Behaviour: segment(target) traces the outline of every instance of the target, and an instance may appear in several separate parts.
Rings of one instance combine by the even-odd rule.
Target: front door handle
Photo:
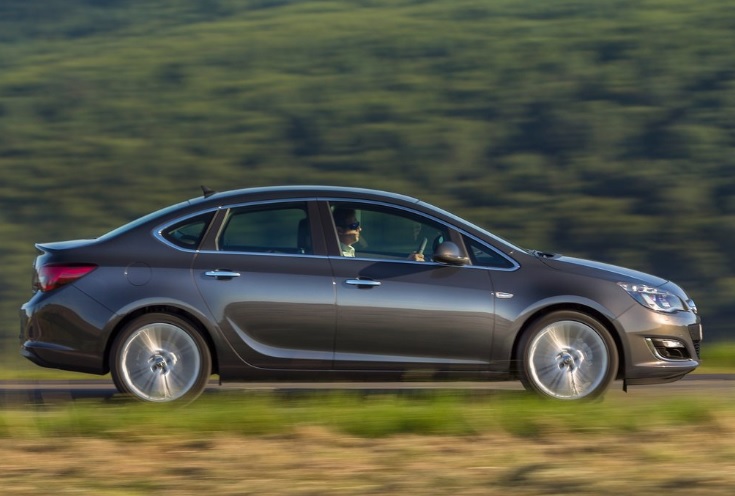
[[[374,287],[379,286],[383,283],[377,281],[365,279],[349,279],[351,280],[346,280],[346,284],[351,285],[367,287]]]
[[[226,270],[213,270],[205,272],[205,276],[219,279],[240,277],[241,274],[237,272]]]

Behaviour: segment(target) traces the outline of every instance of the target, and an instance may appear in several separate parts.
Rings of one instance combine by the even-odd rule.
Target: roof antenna
[[[204,185],[201,185],[201,187],[203,194],[204,198],[207,198],[211,196],[216,193],[216,191],[211,189]]]

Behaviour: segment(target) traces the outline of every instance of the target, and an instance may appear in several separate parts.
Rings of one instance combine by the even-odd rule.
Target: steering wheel
[[[428,238],[424,237],[421,242],[417,248],[416,253],[417,254],[423,255],[424,252],[428,242]]]

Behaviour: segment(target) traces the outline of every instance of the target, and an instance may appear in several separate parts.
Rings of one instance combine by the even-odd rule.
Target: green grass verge
[[[714,343],[710,345],[704,342],[702,349],[702,365],[697,369],[697,373],[735,373],[735,342],[726,342]]]
[[[502,432],[521,437],[541,437],[553,433],[596,434],[649,432],[653,429],[694,425],[714,427],[723,419],[732,419],[735,413],[735,398],[671,400],[662,398],[638,399],[617,398],[603,402],[565,403],[540,400],[523,394],[487,395],[442,392],[405,395],[322,394],[287,397],[266,393],[217,394],[203,397],[188,406],[153,405],[127,401],[99,402],[71,402],[52,407],[6,409],[0,413],[0,438],[92,437],[131,440],[154,433],[161,436],[207,437],[214,435],[291,435],[301,427],[318,426],[336,432],[360,437],[375,438],[401,434],[469,436],[492,432]]]

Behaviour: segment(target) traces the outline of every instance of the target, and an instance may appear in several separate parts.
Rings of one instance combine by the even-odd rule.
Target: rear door
[[[200,252],[194,261],[193,274],[198,288],[224,334],[233,348],[245,362],[256,367],[274,369],[330,369],[332,365],[336,315],[335,292],[329,259],[325,256],[323,237],[316,228],[315,203],[305,201],[281,201],[246,205],[230,208],[215,241],[213,249]]]

